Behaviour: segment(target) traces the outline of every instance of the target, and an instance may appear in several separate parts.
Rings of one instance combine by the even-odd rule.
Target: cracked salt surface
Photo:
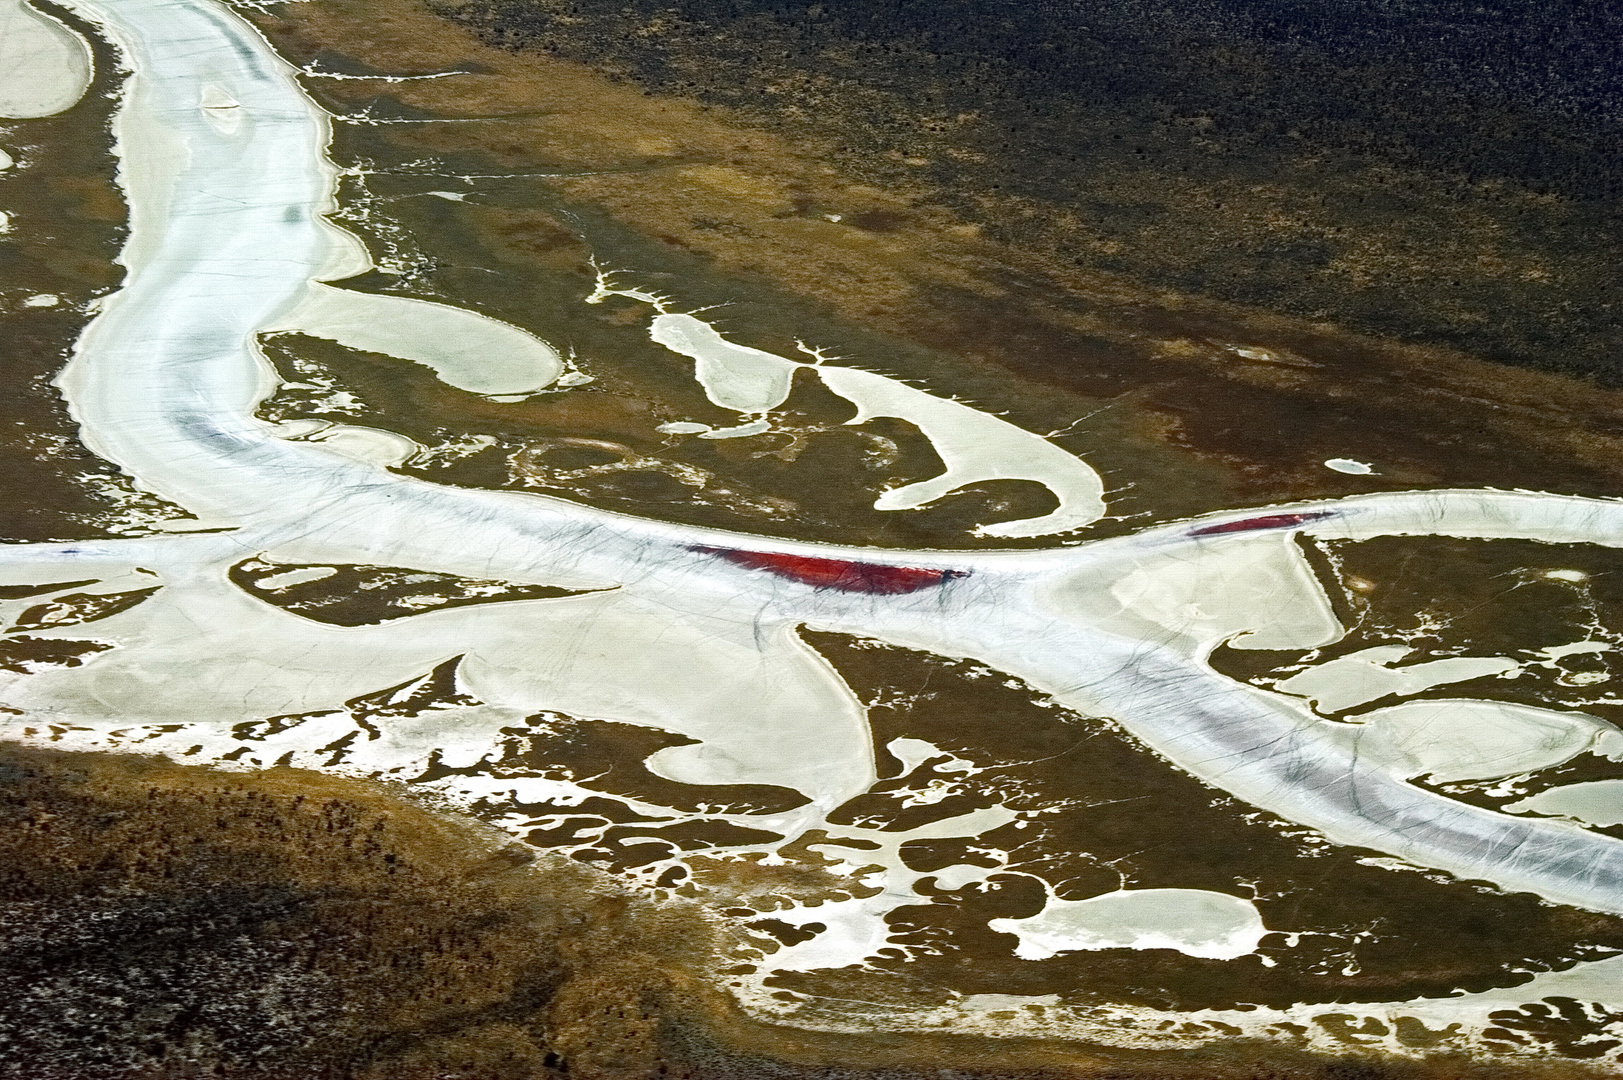
[[[1301,698],[1223,678],[1206,661],[1213,647],[1320,648],[1346,632],[1294,540],[1437,534],[1623,546],[1623,503],[1535,493],[1466,490],[1384,493],[1306,505],[1226,512],[1073,547],[1019,552],[938,552],[842,548],[642,520],[532,494],[441,488],[345,455],[276,430],[252,416],[275,382],[255,335],[287,328],[316,281],[340,280],[369,268],[364,247],[329,221],[339,172],[325,156],[329,123],[255,31],[207,0],[73,0],[124,49],[133,72],[115,126],[131,217],[124,288],[104,301],[60,381],[92,448],[220,533],[4,548],[0,561],[8,582],[95,582],[108,593],[43,595],[52,619],[30,633],[100,648],[77,665],[0,673],[5,735],[70,748],[155,752],[238,767],[284,763],[387,776],[422,776],[429,764],[469,770],[494,756],[511,730],[548,710],[690,737],[645,759],[653,775],[684,784],[768,785],[800,794],[801,804],[753,814],[632,804],[655,821],[718,820],[793,838],[819,828],[851,884],[846,898],[790,902],[781,921],[826,930],[767,957],[739,993],[764,1010],[771,970],[861,963],[891,941],[886,914],[918,899],[921,879],[898,855],[907,839],[974,837],[1021,822],[998,805],[895,831],[829,824],[828,813],[877,782],[865,707],[797,630],[804,625],[978,661],[1083,714],[1110,717],[1175,766],[1264,810],[1404,862],[1599,911],[1623,912],[1623,843],[1566,821],[1492,812],[1407,783],[1412,766],[1458,771],[1464,749],[1412,712],[1350,724],[1322,719]],[[986,528],[988,535],[1041,535],[1091,521],[1103,511],[1094,470],[1027,431],[869,372],[806,364],[868,415],[902,416],[929,434],[949,468],[945,476],[887,494],[899,506],[988,471],[1010,477],[1002,455],[1030,451],[1019,475],[1054,487],[1061,514]],[[274,607],[231,583],[229,567],[254,556],[272,564],[367,564],[600,593],[414,613],[379,625],[332,627]],[[1239,898],[1209,891],[1129,890],[1059,902],[1022,925],[1030,949],[1087,949],[1105,942],[1229,952],[1255,940]],[[1584,715],[1465,703],[1496,755],[1469,771],[1505,768],[1619,734]],[[1617,962],[1603,959],[1502,992],[1358,1007],[1372,1016],[1458,1017],[1482,1027],[1491,1009],[1557,992],[1622,1003]],[[599,794],[566,778],[484,774],[440,781],[447,798],[508,806],[514,831],[535,827],[524,801],[587,799]],[[1254,1033],[1312,1010],[1216,1010],[1186,1015]],[[775,858],[775,841],[708,849],[706,856]],[[961,888],[984,882],[997,868],[958,866],[940,872]],[[735,400],[759,404],[771,395],[745,386]],[[904,761],[925,750],[904,740],[891,751]],[[1116,1016],[1160,1019],[1153,1009],[1121,1009]]]

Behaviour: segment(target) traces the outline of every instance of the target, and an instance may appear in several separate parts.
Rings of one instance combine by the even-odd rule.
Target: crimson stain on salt
[[[701,547],[692,550],[714,555],[737,566],[759,570],[817,588],[885,595],[905,594],[940,585],[949,580],[966,576],[968,571],[905,567],[775,553]]]
[[[1278,514],[1262,516],[1208,526],[1192,530],[1188,535],[1195,537],[1231,533],[1287,528],[1334,516],[1332,511]]]

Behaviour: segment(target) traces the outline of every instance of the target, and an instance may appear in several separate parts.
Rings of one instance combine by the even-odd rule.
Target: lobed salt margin
[[[728,341],[714,327],[692,315],[669,312],[664,298],[641,290],[613,287],[608,274],[600,273],[597,288],[586,302],[595,304],[615,295],[652,303],[657,312],[650,325],[651,338],[671,351],[694,360],[695,377],[712,403],[756,419],[719,431],[685,422],[664,425],[660,430],[709,438],[750,437],[773,429],[765,416],[788,400],[796,370],[812,370],[832,392],[857,406],[857,414],[846,424],[859,425],[879,417],[893,417],[914,424],[930,442],[946,468],[939,476],[883,492],[874,505],[885,512],[920,508],[971,484],[1001,480],[1026,480],[1043,484],[1059,499],[1059,507],[1043,516],[979,526],[979,536],[1032,537],[1073,531],[1095,522],[1105,513],[1102,478],[1091,466],[1040,436],[963,403],[939,397],[877,373],[826,363],[819,355],[815,365]]]
[[[255,336],[282,328],[315,284],[364,271],[365,249],[323,217],[335,206],[327,120],[253,29],[209,0],[72,0],[123,49],[133,72],[115,126],[131,217],[125,288],[105,301],[59,381],[90,447],[219,531],[118,541],[7,546],[0,554],[6,582],[40,586],[33,597],[0,605],[9,623],[31,610],[30,638],[89,643],[76,666],[41,661],[4,674],[4,735],[73,748],[169,753],[235,767],[286,764],[392,776],[421,774],[429,762],[474,773],[441,782],[446,797],[508,806],[513,830],[533,828],[525,802],[570,805],[595,794],[548,775],[479,775],[471,767],[499,751],[503,729],[549,710],[648,726],[696,740],[649,757],[651,771],[684,784],[773,783],[805,794],[806,805],[774,814],[685,813],[632,800],[636,812],[665,820],[733,821],[795,838],[816,827],[871,897],[793,905],[776,916],[829,929],[770,956],[739,991],[757,1010],[775,1009],[763,981],[774,969],[859,963],[890,942],[884,914],[916,899],[916,880],[878,831],[829,826],[828,812],[876,783],[864,705],[797,632],[803,624],[982,662],[1085,714],[1112,717],[1173,764],[1252,804],[1392,859],[1600,911],[1623,912],[1623,843],[1563,819],[1491,812],[1414,786],[1407,777],[1459,761],[1458,739],[1409,739],[1406,720],[1326,720],[1303,697],[1224,679],[1205,660],[1215,646],[1316,649],[1345,633],[1293,536],[1356,540],[1385,535],[1531,538],[1556,543],[1623,544],[1623,503],[1524,492],[1414,491],[1222,514],[1065,549],[971,553],[837,548],[640,520],[541,496],[440,487],[387,472],[374,438],[357,454],[287,438],[252,414],[271,384]],[[262,602],[231,583],[228,568],[249,557],[311,569],[361,563],[599,592],[425,612],[373,626],[330,627]],[[1258,931],[1237,894],[1123,888],[1103,897],[1057,900],[1009,931],[1026,954],[1121,945],[1240,954]],[[1356,1007],[1382,1026],[1409,1016],[1444,1016],[1480,1032],[1491,1010],[1552,992],[1623,1004],[1616,960],[1603,960],[1490,994]],[[1561,750],[1616,744],[1616,728],[1580,714],[1518,715],[1491,702],[1465,702],[1451,724],[1489,731],[1504,760],[1471,769],[1521,767],[1522,731],[1541,730]],[[716,555],[728,551],[904,568],[937,584],[881,594],[820,586]],[[860,396],[870,415],[937,408],[852,369],[813,365]],[[1096,1010],[1066,1029],[1129,1042],[1166,1019],[1151,1009]],[[996,806],[921,826],[913,835],[978,837],[1019,815]],[[1179,1015],[1251,1033],[1316,1010],[1234,1010]],[[674,854],[671,859],[776,857],[769,843]],[[354,703],[369,695],[389,703],[388,723],[370,723]],[[941,872],[962,886],[995,869],[952,866]],[[437,671],[449,673],[455,690],[433,693]],[[974,1028],[973,1007],[947,1018]]]

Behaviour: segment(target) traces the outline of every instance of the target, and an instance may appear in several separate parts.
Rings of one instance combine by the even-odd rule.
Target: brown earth
[[[287,769],[229,774],[142,757],[75,754],[7,746],[0,750],[0,1075],[40,1080],[209,1077],[386,1080],[539,1080],[543,1078],[855,1078],[886,1080],[938,1077],[1384,1078],[1588,1076],[1576,1063],[1380,1062],[1299,1055],[1246,1043],[1182,1054],[1121,1053],[1039,1041],[803,1032],[749,1021],[707,985],[705,968],[721,940],[713,923],[688,904],[639,900],[580,864],[542,857],[373,785]]]
[[[1108,457],[1111,444],[1145,443],[1219,470],[1226,504],[1415,486],[1487,484],[1606,494],[1623,488],[1623,395],[1581,379],[1491,364],[1451,349],[1352,334],[1323,313],[1315,320],[1203,298],[1062,258],[1056,249],[997,231],[948,201],[929,169],[883,155],[862,157],[815,128],[773,127],[748,110],[638,89],[621,71],[493,45],[414,0],[326,0],[279,9],[259,22],[278,49],[295,61],[358,74],[467,71],[471,74],[407,82],[306,80],[316,95],[337,112],[410,122],[339,128],[338,147],[389,145],[402,156],[433,154],[471,170],[533,175],[565,201],[565,210],[548,212],[468,204],[463,221],[517,273],[525,264],[590,278],[583,232],[596,217],[648,239],[701,274],[769,290],[844,323],[1015,379],[1011,419],[1036,425],[1044,396],[1109,403],[1111,415],[1082,424],[1061,445]],[[1332,455],[1375,461],[1380,477],[1348,479],[1321,466]],[[1001,203],[984,212],[989,221],[1044,213]]]

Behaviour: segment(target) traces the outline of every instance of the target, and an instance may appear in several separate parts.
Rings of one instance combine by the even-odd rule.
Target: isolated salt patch
[[[338,572],[335,567],[304,567],[256,579],[255,586],[258,590],[275,592],[301,584],[305,584],[335,576]]]
[[[1308,699],[1325,712],[1337,712],[1390,695],[1408,696],[1438,686],[1489,676],[1508,674],[1521,668],[1516,661],[1503,657],[1453,657],[1402,667],[1391,667],[1413,650],[1401,645],[1371,647],[1309,668],[1277,684],[1276,690]]]
[[[60,113],[76,104],[89,86],[92,75],[92,55],[89,45],[80,35],[56,19],[33,8],[21,0],[0,0],[0,117],[19,119],[44,117]]]
[[[657,426],[656,430],[662,433],[673,434],[697,434],[712,431],[711,425],[693,422],[669,422]]]
[[[698,434],[698,438],[714,440],[748,437],[764,433],[772,429],[769,421],[762,419],[729,428],[708,430]]]
[[[1252,954],[1267,931],[1253,901],[1215,891],[1188,889],[1122,890],[1076,901],[1051,896],[1041,913],[1026,919],[992,919],[988,925],[994,930],[1017,935],[1020,941],[1014,953],[1023,960],[1043,960],[1063,952],[1124,948],[1139,950],[1172,949],[1193,957],[1226,960]]]
[[[1358,753],[1387,757],[1387,767],[1407,777],[1429,776],[1436,783],[1489,779],[1529,772],[1560,764],[1590,748],[1601,734],[1616,729],[1582,713],[1570,713],[1507,702],[1473,699],[1417,700],[1358,716]]]
[[[28,297],[22,301],[22,306],[30,308],[45,308],[57,306],[61,303],[61,298],[54,294],[38,294]]]
[[[1591,640],[1585,640],[1562,645],[1546,647],[1537,651],[1551,662],[1572,655],[1595,654],[1610,651],[1614,646],[1610,642]]]
[[[981,526],[974,531],[981,536],[1032,537],[1070,531],[1090,524],[1104,515],[1103,484],[1099,474],[1083,461],[1048,440],[973,407],[936,396],[884,376],[854,368],[818,364],[814,369],[831,391],[857,405],[857,415],[846,423],[860,424],[877,417],[894,417],[912,423],[928,438],[947,469],[937,477],[884,492],[874,506],[881,511],[920,508],[963,486],[992,480],[1028,480],[1043,484],[1059,499],[1060,505],[1047,515]]]
[[[0,150],[0,171],[4,171],[14,166],[14,159],[4,150]]]
[[[205,85],[201,94],[199,105],[202,110],[204,118],[213,129],[223,134],[233,135],[241,130],[243,123],[243,112],[240,103],[222,87],[212,83]]]
[[[564,371],[561,357],[551,346],[518,327],[464,309],[415,298],[358,292],[312,283],[300,304],[268,330],[296,331],[338,342],[346,347],[392,356],[429,366],[444,383],[473,393],[492,396],[528,394],[551,384]]]
[[[11,215],[4,211],[0,211],[0,236],[10,232],[12,228],[11,221]]]
[[[311,437],[310,441],[353,459],[382,467],[397,466],[421,451],[421,447],[415,441],[396,433],[367,427],[344,425],[334,425]]]
[[[1534,813],[1556,816],[1563,816],[1597,827],[1623,826],[1623,779],[1605,779],[1550,788],[1531,797],[1502,806],[1503,811],[1515,813]]]
[[[1331,470],[1350,475],[1371,475],[1374,471],[1373,466],[1367,463],[1353,459],[1343,458],[1334,458],[1325,460],[1324,465]]]
[[[967,995],[958,1002],[959,1008],[969,1011],[987,1012],[1016,1010],[1032,1006],[1044,1007],[1061,1005],[1061,999],[1058,994],[1042,995],[1020,995],[987,993]]]
[[[695,376],[711,402],[721,407],[744,413],[766,412],[781,405],[788,397],[797,363],[774,354],[728,341],[708,323],[688,314],[661,313],[652,320],[649,337],[666,348],[695,361]]]

